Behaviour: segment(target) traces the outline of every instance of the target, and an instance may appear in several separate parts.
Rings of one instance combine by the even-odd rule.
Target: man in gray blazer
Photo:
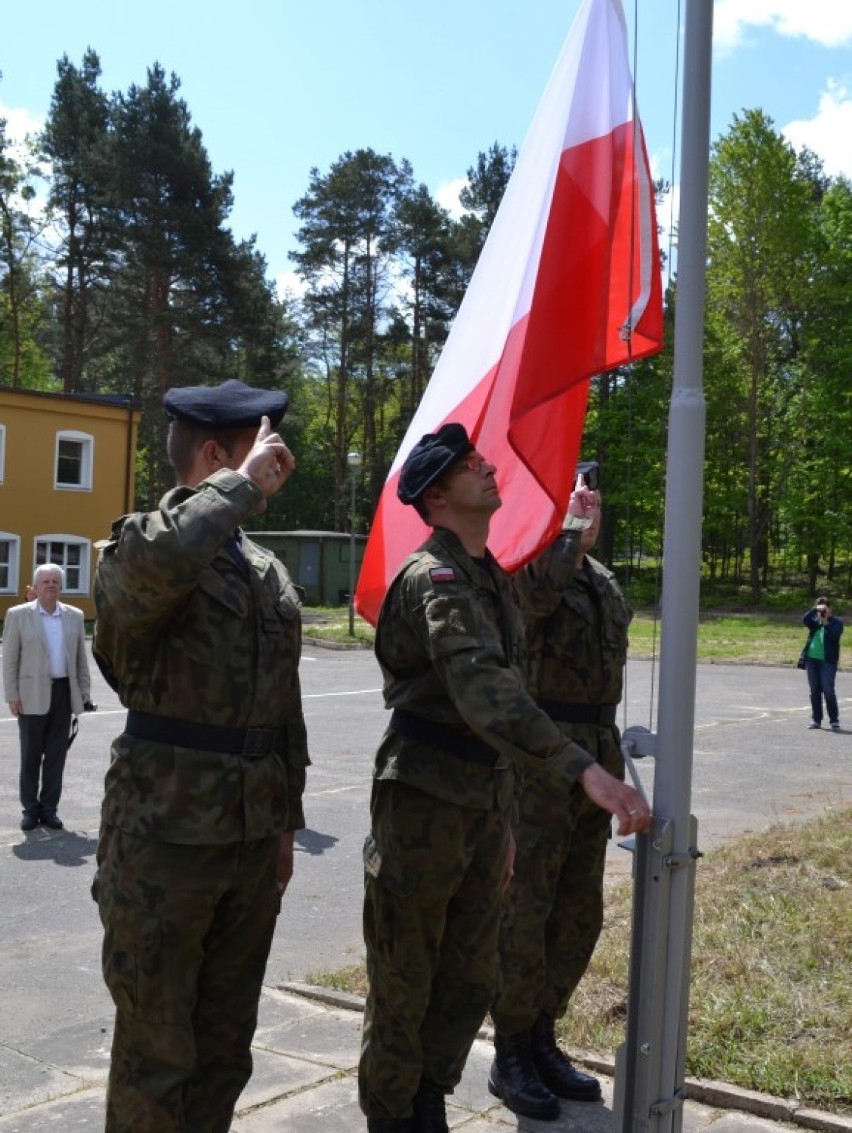
[[[94,708],[90,700],[90,677],[85,645],[83,612],[58,601],[64,582],[63,569],[53,563],[37,566],[33,581],[36,599],[10,608],[5,617],[3,639],[3,671],[5,695],[13,715],[18,719],[21,748],[20,798],[23,811],[21,830],[31,831],[40,823],[54,830],[64,827],[57,813],[68,746],[71,716]]]

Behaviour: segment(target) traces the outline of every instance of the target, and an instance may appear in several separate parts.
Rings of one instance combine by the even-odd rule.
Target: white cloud
[[[287,270],[276,275],[274,280],[278,296],[280,300],[288,298],[297,300],[302,298],[307,290],[303,280],[295,271]]]
[[[8,107],[0,101],[0,119],[5,119],[6,155],[20,165],[22,169],[31,169],[27,181],[27,188],[34,191],[34,196],[27,198],[21,194],[13,197],[14,206],[33,217],[43,214],[45,210],[49,188],[47,179],[50,175],[52,165],[46,160],[40,161],[37,165],[33,163],[33,154],[27,150],[26,142],[27,136],[39,133],[44,127],[44,118],[37,116],[27,109]],[[48,238],[42,232],[42,238]]]
[[[468,183],[466,176],[446,182],[438,187],[434,194],[436,201],[449,212],[452,217],[457,220],[463,215],[464,211],[459,200],[459,193]]]
[[[27,134],[31,134],[41,131],[44,125],[44,118],[35,115],[30,111],[24,108],[18,108],[8,107],[0,101],[0,118],[6,119],[6,136],[13,149],[23,142]]]
[[[829,80],[826,90],[821,95],[817,115],[809,120],[796,120],[783,127],[781,132],[797,151],[805,146],[814,151],[823,161],[826,174],[834,176],[841,174],[852,178],[852,90],[837,81]]]
[[[805,38],[827,47],[840,47],[852,42],[852,3],[847,0],[749,0],[716,0],[714,11],[714,43],[723,50],[732,50],[744,40],[750,27],[770,26],[777,34],[790,38]]]

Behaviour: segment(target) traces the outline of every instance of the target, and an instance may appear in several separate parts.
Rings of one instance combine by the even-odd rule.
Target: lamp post
[[[354,638],[354,619],[355,615],[354,594],[356,581],[355,574],[355,503],[356,473],[362,462],[361,452],[352,451],[347,454],[347,462],[350,473],[350,544],[349,567],[349,636]]]

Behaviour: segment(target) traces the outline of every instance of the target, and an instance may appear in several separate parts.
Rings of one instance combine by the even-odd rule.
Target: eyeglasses
[[[469,470],[475,472],[480,472],[485,464],[488,463],[485,457],[475,451],[461,459],[460,463]]]

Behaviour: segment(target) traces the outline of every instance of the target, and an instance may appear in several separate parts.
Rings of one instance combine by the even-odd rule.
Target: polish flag
[[[503,506],[491,520],[489,547],[506,570],[516,570],[550,542],[559,529],[568,503],[583,430],[590,378],[662,349],[662,298],[653,187],[634,99],[621,0],[584,0],[525,140],[467,291],[437,365],[390,470],[373,520],[356,591],[355,608],[374,625],[386,590],[406,555],[424,542],[429,530],[413,509],[398,502],[397,485],[402,463],[420,437],[451,421],[463,423],[477,449],[495,464]]]

